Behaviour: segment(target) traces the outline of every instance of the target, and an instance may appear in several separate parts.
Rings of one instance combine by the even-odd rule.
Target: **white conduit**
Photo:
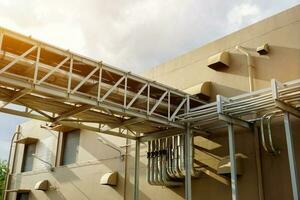
[[[186,173],[185,171],[184,152],[186,151],[184,143],[184,135],[177,135],[171,137],[154,140],[148,142],[148,148],[147,157],[148,161],[147,170],[148,168],[147,175],[147,180],[150,185],[165,186],[173,187],[183,185],[184,179]],[[199,177],[200,172],[195,170],[193,167],[191,173],[193,177]],[[193,139],[191,139],[191,147],[190,149],[192,157],[194,157],[193,148]],[[193,166],[193,160],[195,159],[191,159],[192,165]]]
[[[245,55],[246,55],[247,59],[248,72],[249,86],[249,90],[251,93],[254,89],[253,76],[253,70],[254,68],[253,61],[250,54],[245,50],[245,48],[238,46],[236,46],[236,49]]]

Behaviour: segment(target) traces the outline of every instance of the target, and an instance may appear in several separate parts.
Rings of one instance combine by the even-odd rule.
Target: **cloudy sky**
[[[299,4],[300,0],[271,0],[245,0],[169,0],[53,0],[0,0],[0,26],[8,28],[73,51],[136,73],[141,73],[149,68],[188,51],[262,19]],[[0,114],[0,159],[7,158],[9,139],[17,124],[26,119]]]

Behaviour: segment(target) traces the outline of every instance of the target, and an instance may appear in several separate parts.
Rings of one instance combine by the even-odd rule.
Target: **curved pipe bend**
[[[261,118],[260,121],[260,126],[261,138],[263,147],[266,152],[271,153],[275,155],[279,154],[281,152],[277,149],[279,148],[274,147],[273,140],[272,132],[271,123],[272,118],[276,116],[281,116],[277,114],[279,114],[282,112],[280,111],[275,111],[273,112],[264,114]],[[268,148],[266,144],[265,138],[264,123],[265,120],[267,120],[268,137],[269,145],[271,149]]]

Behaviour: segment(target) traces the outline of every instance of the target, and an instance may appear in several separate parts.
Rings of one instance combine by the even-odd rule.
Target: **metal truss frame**
[[[17,33],[0,27],[0,55],[3,61],[0,67],[0,82],[2,87],[9,91],[8,95],[10,98],[1,99],[4,103],[0,107],[4,112],[54,123],[62,123],[67,120],[68,125],[85,128],[90,125],[82,123],[91,122],[90,120],[77,117],[80,113],[85,113],[88,111],[96,110],[108,116],[113,116],[117,119],[114,128],[122,127],[130,129],[128,126],[122,125],[123,119],[133,119],[138,118],[138,123],[153,122],[156,126],[158,131],[174,127],[184,130],[186,126],[179,121],[177,116],[185,112],[184,107],[192,104],[196,106],[206,103],[198,98],[191,97],[186,93],[173,88],[125,71],[113,67],[101,61],[93,60],[71,52]],[[58,101],[62,104],[73,105],[73,107],[62,112],[51,112],[38,108],[29,102],[25,103],[22,99],[31,95],[36,97],[39,96],[47,101],[49,100]],[[10,104],[17,104],[26,108],[24,112],[7,106]],[[64,80],[65,85],[51,80],[55,78]],[[109,131],[99,127],[98,132]],[[30,71],[30,73],[23,73],[17,70]],[[15,42],[24,49],[13,45]],[[52,57],[60,58],[52,61]],[[86,72],[77,72],[82,69]],[[89,128],[95,129],[94,125]],[[136,132],[133,128],[132,132]]]
[[[235,153],[234,125],[252,129],[254,120],[252,116],[258,117],[266,112],[281,110],[284,114],[284,121],[287,143],[293,193],[294,199],[299,199],[299,188],[293,143],[290,114],[300,118],[300,79],[283,84],[275,80],[272,80],[271,88],[261,90],[229,98],[218,95],[217,101],[207,104],[203,101],[184,92],[128,72],[120,70],[101,61],[94,60],[14,32],[0,27],[0,100],[4,103],[0,104],[0,112],[44,121],[56,125],[84,129],[129,139],[136,140],[134,195],[135,200],[139,199],[139,170],[140,142],[181,134],[185,134],[188,140],[194,134],[207,135],[210,128],[227,127],[231,166],[231,177],[232,199],[238,199],[238,194]],[[190,165],[191,155],[186,151],[185,160],[185,169],[187,173],[185,177],[185,199],[192,200]],[[187,142],[188,149],[190,144]]]

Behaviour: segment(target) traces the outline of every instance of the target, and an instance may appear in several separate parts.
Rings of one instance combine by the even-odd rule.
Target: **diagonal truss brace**
[[[175,118],[177,114],[182,107],[185,103],[187,100],[187,98],[184,98],[174,112],[170,118],[170,121],[173,121]]]
[[[111,90],[108,90],[104,96],[100,99],[100,102],[102,102],[114,91],[117,87],[125,78],[125,76],[123,76],[109,89]]]
[[[149,113],[149,115],[151,115],[163,100],[168,93],[168,91],[165,91],[160,98],[152,108]]]
[[[146,83],[138,92],[128,104],[126,107],[126,109],[129,109],[136,100],[146,88],[148,85],[148,83]]]
[[[94,107],[91,105],[84,105],[74,108],[71,109],[65,112],[59,116],[54,119],[53,123],[55,123],[67,118],[77,114],[81,113],[90,109]]]
[[[69,56],[62,61],[55,67],[49,72],[41,79],[36,83],[39,84],[40,84],[44,81],[55,72],[64,64],[71,58]]]
[[[16,58],[16,59],[12,61],[12,62],[8,64],[0,70],[0,74],[1,74],[7,70],[18,62],[33,51],[38,47],[36,46],[34,46],[32,47],[25,52],[21,55],[17,57]]]
[[[4,108],[5,106],[18,100],[19,99],[32,91],[32,89],[30,89],[24,88],[26,89],[22,89],[18,91],[14,94],[13,94],[11,98],[1,105],[0,108]]]
[[[91,78],[95,73],[95,72],[99,70],[99,67],[97,67],[91,72],[90,73],[90,74],[83,79],[71,92],[71,94],[74,94],[86,81],[87,83],[87,80]]]

